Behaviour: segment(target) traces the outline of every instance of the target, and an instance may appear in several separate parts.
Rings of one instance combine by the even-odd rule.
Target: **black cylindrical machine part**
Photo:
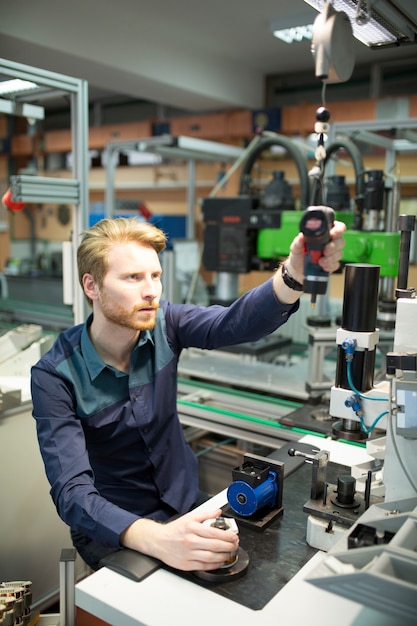
[[[372,332],[376,329],[376,324],[378,305],[378,299],[380,268],[379,265],[359,264],[347,264],[345,268],[344,297],[342,319],[342,327],[347,330],[355,332]]]
[[[367,172],[368,179],[365,185],[364,204],[364,211],[381,211],[384,206],[384,194],[385,190],[384,183],[384,172],[380,170],[371,170]]]
[[[403,214],[398,217],[398,226],[401,233],[400,246],[400,251],[398,273],[397,288],[403,290],[407,289],[409,264],[409,259],[411,239],[411,233],[415,230],[416,216],[412,215]]]
[[[342,320],[342,329],[353,332],[374,332],[376,328],[378,301],[380,266],[367,264],[347,264],[345,268],[345,278]],[[352,361],[351,373],[353,382],[356,388],[362,392],[368,391],[373,385],[373,376],[375,365],[375,350],[357,350]],[[341,388],[350,389],[347,377],[346,354],[343,348],[338,345],[335,385]]]
[[[354,498],[356,491],[356,481],[354,477],[350,475],[340,475],[337,480],[337,500],[342,504],[346,505],[350,505],[354,503]]]
[[[325,197],[325,204],[337,211],[350,209],[350,195],[349,188],[345,181],[345,176],[339,175],[329,176],[327,181],[327,185]]]

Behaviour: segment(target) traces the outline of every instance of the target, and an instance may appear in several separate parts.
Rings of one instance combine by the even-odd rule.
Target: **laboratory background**
[[[251,626],[268,624],[326,626],[401,626],[417,624],[417,159],[417,3],[413,0],[260,0],[256,1],[76,0],[65,2],[14,0],[1,5],[0,20],[0,626],[149,626],[230,623]],[[270,277],[288,255],[290,243],[300,230],[305,234],[305,281],[299,311],[276,332],[256,342],[211,351],[188,348],[182,352],[178,368],[178,411],[184,435],[197,456],[200,485],[211,497],[201,510],[221,507],[224,520],[233,520],[241,537],[238,558],[211,574],[178,572],[128,550],[93,573],[73,550],[68,527],[61,521],[52,502],[37,439],[30,394],[30,368],[47,352],[61,331],[85,321],[89,311],[76,272],[76,250],[82,232],[102,219],[123,216],[149,222],[167,233],[167,249],[161,254],[163,298],[175,303],[230,305],[241,294]],[[328,276],[318,263],[334,219],[346,223],[341,269]]]

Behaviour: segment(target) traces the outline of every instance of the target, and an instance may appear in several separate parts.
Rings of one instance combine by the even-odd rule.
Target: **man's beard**
[[[155,325],[157,313],[159,306],[158,301],[153,303],[135,307],[129,310],[108,297],[104,295],[100,301],[100,305],[103,316],[109,321],[122,327],[140,331],[153,329]],[[140,319],[137,313],[143,309],[150,309],[154,309],[150,312],[142,313]]]

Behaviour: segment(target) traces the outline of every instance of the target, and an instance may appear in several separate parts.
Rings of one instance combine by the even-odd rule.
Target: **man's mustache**
[[[152,309],[155,311],[157,311],[159,307],[159,303],[158,302],[154,303],[149,303],[135,306],[134,309],[135,312],[140,311],[146,309]]]

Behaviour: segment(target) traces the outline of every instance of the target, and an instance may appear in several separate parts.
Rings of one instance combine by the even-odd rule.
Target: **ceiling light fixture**
[[[351,22],[354,37],[369,47],[377,48],[417,42],[417,24],[412,23],[400,10],[396,8],[391,0],[380,0],[376,3],[372,0],[333,0],[332,5],[335,10],[346,12]],[[303,0],[308,4],[321,12],[327,0]]]
[[[35,83],[30,81],[19,79],[11,79],[0,82],[0,95],[4,96],[6,95],[10,96],[38,88],[38,85]]]
[[[284,28],[273,30],[272,34],[277,38],[288,44],[302,41],[303,39],[310,40],[312,39],[313,28],[313,24],[308,24],[301,26],[295,26],[288,28]]]
[[[273,36],[288,44],[300,42],[304,40],[312,40],[313,32],[313,23],[316,15],[313,11],[306,9],[305,13],[294,15],[288,18],[271,20],[269,23],[269,29]]]
[[[40,106],[26,103],[22,101],[27,93],[39,88],[35,82],[19,79],[11,79],[9,80],[0,81],[0,112],[9,115],[20,116],[28,118],[28,120],[39,120],[44,119],[45,115],[44,108]]]

